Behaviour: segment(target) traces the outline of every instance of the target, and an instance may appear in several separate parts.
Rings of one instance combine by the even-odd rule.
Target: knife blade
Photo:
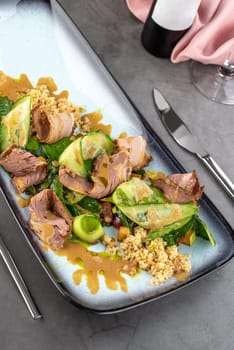
[[[232,182],[213,158],[203,147],[199,139],[190,130],[182,120],[176,113],[172,108],[166,99],[158,89],[154,88],[153,91],[153,96],[157,111],[161,120],[171,136],[178,144],[188,151],[196,155],[208,169],[211,173],[222,186],[228,195],[234,200],[234,185]]]

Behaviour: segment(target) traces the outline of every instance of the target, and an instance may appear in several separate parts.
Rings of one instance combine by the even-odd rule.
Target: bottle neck
[[[176,31],[188,29],[192,24],[195,18],[198,8],[200,4],[201,0],[156,0],[153,5],[150,12],[149,16],[151,16],[152,20],[163,28]]]

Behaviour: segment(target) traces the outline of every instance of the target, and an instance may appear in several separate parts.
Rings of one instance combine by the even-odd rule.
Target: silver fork
[[[1,236],[0,234],[0,254],[7,267],[8,271],[9,271],[17,287],[33,319],[36,320],[42,318],[42,316],[34,302],[26,285],[14,261],[12,257]]]

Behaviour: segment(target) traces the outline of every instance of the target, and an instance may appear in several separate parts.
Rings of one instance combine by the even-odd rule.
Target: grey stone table
[[[80,310],[66,302],[54,287],[29,248],[5,204],[1,199],[0,232],[14,232],[14,245],[12,241],[12,236],[4,234],[5,239],[44,317],[39,321],[32,321],[4,266],[0,263],[0,350],[7,350],[61,350],[67,349],[124,350],[168,350],[173,349],[188,350],[233,350],[234,338],[233,328],[234,320],[234,261],[191,286],[158,301],[117,315],[101,316]],[[205,186],[206,193],[234,228],[234,209],[233,204],[220,187],[194,156],[179,148],[166,132],[155,112],[151,93],[153,87],[157,87],[166,93],[175,109],[183,118],[228,175],[234,182],[234,107],[217,104],[206,99],[195,89],[191,82],[188,63],[173,65],[167,60],[158,59],[148,54],[141,46],[140,37],[142,26],[128,11],[124,1],[94,0],[79,1],[71,0],[61,0],[61,2],[87,37],[97,52],[136,105],[142,111],[175,156],[187,170],[196,169],[201,181]]]

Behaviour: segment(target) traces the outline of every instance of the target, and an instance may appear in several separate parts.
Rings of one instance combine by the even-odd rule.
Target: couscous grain
[[[116,253],[121,256],[121,258],[138,265],[139,269],[147,271],[153,277],[150,284],[156,285],[164,282],[178,273],[184,273],[189,274],[191,267],[189,255],[182,255],[179,251],[178,247],[174,245],[175,246],[166,247],[166,242],[160,237],[150,241],[146,241],[147,231],[139,226],[134,229],[134,233],[126,237],[120,244],[120,249],[117,247],[114,239],[104,235],[103,241],[109,253]]]

